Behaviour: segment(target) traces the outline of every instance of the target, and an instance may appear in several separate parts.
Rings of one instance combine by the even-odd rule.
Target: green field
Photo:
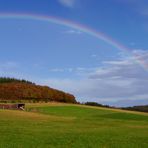
[[[61,148],[125,148],[148,148],[148,114],[142,113],[109,109],[83,106],[79,105],[70,105],[55,103],[50,104],[27,104],[27,111],[4,110],[0,110],[0,148],[52,148],[56,147]]]

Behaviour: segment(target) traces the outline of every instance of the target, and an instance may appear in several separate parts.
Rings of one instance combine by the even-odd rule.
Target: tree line
[[[35,84],[35,83],[28,81],[24,79],[19,79],[6,77],[0,77],[0,85],[2,83],[6,83],[19,82],[31,84]]]
[[[139,106],[127,107],[125,107],[121,109],[133,111],[148,112],[148,105],[143,105]]]
[[[148,112],[148,105],[143,105],[139,106],[141,105],[137,106],[125,107],[117,107],[113,106],[105,105],[95,102],[86,102],[82,104],[91,106],[102,107],[109,108],[120,109],[134,111],[144,112]]]
[[[76,103],[75,97],[71,94],[67,93],[66,92],[51,88],[47,86],[43,86],[37,85],[36,84],[29,81],[16,79],[14,78],[0,78],[0,99],[1,101],[6,100],[31,100],[35,102],[40,101],[46,101],[46,102],[50,101],[65,102],[72,103]]]

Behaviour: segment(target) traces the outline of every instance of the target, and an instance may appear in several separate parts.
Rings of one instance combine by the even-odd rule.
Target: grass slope
[[[77,105],[54,103],[52,104],[27,104],[28,112],[4,110],[0,110],[0,148],[55,148],[53,147],[62,148],[112,148],[148,148],[148,115],[145,113],[134,112],[102,108],[90,107]]]

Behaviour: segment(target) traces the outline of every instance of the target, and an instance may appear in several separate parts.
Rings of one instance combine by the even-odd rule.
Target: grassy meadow
[[[27,104],[27,111],[7,110],[0,110],[0,148],[148,148],[148,113],[143,113],[110,109],[96,107],[92,107],[80,105],[65,104],[57,103],[43,103],[41,104]]]

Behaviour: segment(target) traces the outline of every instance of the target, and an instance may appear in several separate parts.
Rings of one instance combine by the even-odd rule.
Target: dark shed
[[[21,103],[17,103],[19,104],[0,104],[0,109],[12,109],[25,110],[25,104]]]

